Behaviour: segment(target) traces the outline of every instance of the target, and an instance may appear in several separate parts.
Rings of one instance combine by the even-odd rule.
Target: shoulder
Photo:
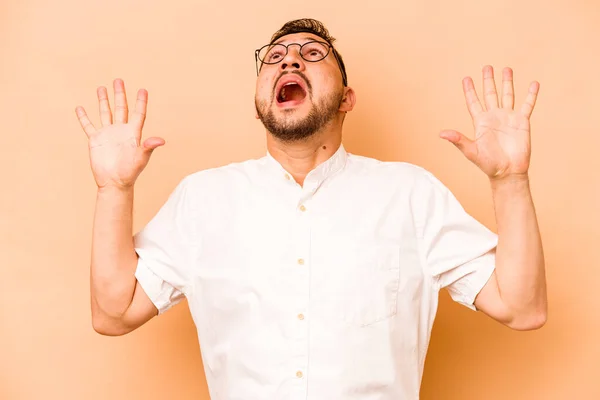
[[[226,188],[232,186],[239,186],[252,181],[266,168],[266,157],[256,159],[250,159],[209,168],[191,173],[183,178],[179,183],[190,191],[201,190],[216,190]]]
[[[199,212],[206,206],[222,205],[224,201],[230,201],[234,199],[243,198],[249,187],[255,184],[265,166],[265,161],[261,159],[251,159],[239,162],[234,162],[193,172],[181,178],[169,197],[169,203],[175,204],[188,214]]]
[[[361,177],[378,180],[385,180],[390,184],[399,185],[405,187],[423,188],[428,187],[432,189],[439,185],[444,186],[436,176],[430,171],[421,166],[407,162],[397,161],[384,161],[369,157],[349,153],[347,166],[352,176]]]
[[[349,181],[345,184],[360,188],[364,191],[369,191],[378,196],[386,194],[392,194],[398,198],[405,198],[416,213],[419,209],[424,213],[430,212],[432,207],[441,207],[449,201],[454,201],[454,195],[446,185],[432,172],[421,166],[407,162],[397,161],[383,161],[368,157],[349,154],[347,165]]]

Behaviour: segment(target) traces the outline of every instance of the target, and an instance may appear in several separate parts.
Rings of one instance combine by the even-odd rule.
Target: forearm
[[[547,305],[544,257],[537,219],[527,176],[491,180],[498,234],[498,243],[496,255],[496,274],[500,296],[505,305],[515,317],[522,317],[526,318],[539,317],[545,318]]]
[[[131,302],[136,284],[136,280],[134,275],[137,263],[137,255],[134,249],[132,230],[133,196],[133,186],[129,189],[125,190],[113,188],[98,190],[94,220],[92,244],[91,271],[91,280],[92,312],[93,316],[119,318],[127,309]]]

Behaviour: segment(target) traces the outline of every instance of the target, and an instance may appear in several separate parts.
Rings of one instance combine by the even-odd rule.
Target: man
[[[98,187],[91,268],[92,313],[94,330],[105,335],[124,335],[186,298],[198,332],[210,395],[214,400],[289,399],[417,399],[429,339],[437,307],[439,289],[447,288],[453,299],[516,330],[537,329],[545,323],[547,305],[542,246],[528,182],[530,150],[529,120],[540,86],[534,81],[522,108],[513,110],[512,70],[505,68],[499,104],[491,66],[483,69],[485,107],[479,101],[470,77],[462,81],[469,112],[474,119],[475,141],[455,131],[443,131],[440,136],[454,144],[490,178],[499,235],[495,235],[467,214],[443,183],[423,169],[406,163],[384,162],[347,153],[342,144],[342,127],[345,114],[353,109],[357,95],[348,85],[342,56],[333,48],[334,40],[320,22],[308,19],[287,22],[257,54],[256,111],[267,132],[267,154],[262,158],[197,172],[184,178],[154,218],[136,236],[132,235],[133,184],[147,163],[153,150],[165,143],[161,138],[140,139],[146,111],[147,91],[139,90],[135,108],[129,118],[123,82],[116,79],[114,122],[105,88],[97,89],[102,127],[96,131],[81,107],[75,110],[89,139],[91,166]]]

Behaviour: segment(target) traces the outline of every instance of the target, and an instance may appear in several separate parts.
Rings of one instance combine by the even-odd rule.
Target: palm
[[[514,174],[526,174],[529,167],[531,149],[530,144],[530,123],[529,118],[533,109],[539,87],[537,82],[532,83],[526,100],[519,111],[513,109],[514,99],[511,69],[505,69],[503,76],[503,92],[501,96],[502,103],[500,107],[499,105],[491,66],[483,69],[486,110],[480,103],[470,77],[463,80],[463,87],[469,111],[473,119],[475,134],[475,139],[471,140],[456,131],[443,131],[441,136],[452,142],[464,153],[466,157],[480,168],[491,178],[500,178]]]
[[[115,107],[114,122],[108,99],[106,88],[101,87],[97,90],[102,128],[98,130],[93,126],[82,107],[77,107],[76,112],[80,122],[89,140],[90,163],[94,177],[99,188],[109,186],[126,187],[132,185],[147,164],[151,153],[155,148],[164,144],[164,140],[160,138],[148,138],[142,145],[141,135],[146,113],[147,101],[147,91],[139,90],[134,111],[129,122],[128,108],[124,85],[121,80],[115,80],[114,84],[115,96]]]
[[[477,150],[477,165],[489,176],[496,176],[511,173],[523,174],[527,172],[530,157],[529,120],[523,116],[511,110],[499,109],[494,109],[478,115],[474,120],[474,126],[476,137],[475,143]]]
[[[129,124],[120,124],[118,125],[110,125],[105,127],[89,140],[90,162],[95,179],[98,186],[102,187],[112,182],[122,185],[132,181],[137,177],[136,170],[138,147],[138,134],[133,126]]]

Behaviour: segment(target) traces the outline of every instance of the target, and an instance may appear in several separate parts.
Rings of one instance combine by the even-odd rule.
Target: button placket
[[[310,292],[310,241],[311,234],[310,221],[307,203],[309,197],[303,192],[297,199],[294,223],[294,237],[293,253],[289,262],[290,273],[294,276],[298,284],[294,287],[295,297],[294,310],[289,310],[292,314],[293,337],[291,341],[292,356],[289,362],[296,379],[297,390],[304,392],[306,388],[306,372],[308,367],[309,351],[308,331],[309,323],[309,312],[308,308]]]

